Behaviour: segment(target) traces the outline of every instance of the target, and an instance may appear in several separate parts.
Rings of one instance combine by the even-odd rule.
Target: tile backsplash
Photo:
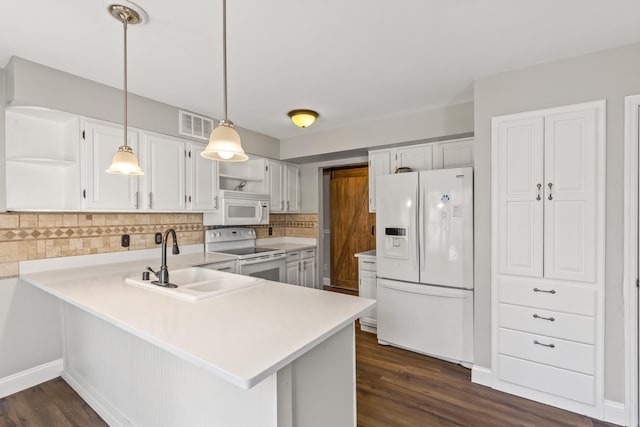
[[[203,235],[202,214],[197,213],[37,213],[12,212],[0,214],[0,279],[19,275],[19,261],[144,249],[158,247],[154,239],[155,232],[163,232],[169,228],[175,228],[180,245],[203,244]],[[278,237],[303,237],[318,238],[317,214],[271,214],[269,226],[255,226],[257,238]],[[130,234],[130,245],[127,249],[121,246],[121,238],[123,234]],[[272,230],[272,235],[267,234],[270,226]]]

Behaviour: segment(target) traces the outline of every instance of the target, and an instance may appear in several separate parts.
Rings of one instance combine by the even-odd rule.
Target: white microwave
[[[223,190],[219,192],[220,202],[220,225],[232,226],[239,225],[246,225],[269,224],[269,210],[270,196],[267,194],[257,193],[253,193],[238,191]]]

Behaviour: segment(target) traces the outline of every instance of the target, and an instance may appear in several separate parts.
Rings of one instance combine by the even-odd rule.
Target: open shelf
[[[260,182],[265,181],[263,177],[258,178],[254,177],[242,176],[229,174],[221,173],[219,175],[220,179],[221,178],[237,180],[251,182]]]

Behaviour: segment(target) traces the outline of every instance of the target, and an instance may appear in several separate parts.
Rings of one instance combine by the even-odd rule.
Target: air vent
[[[179,134],[205,140],[208,140],[213,127],[213,120],[196,114],[180,110],[179,113]]]

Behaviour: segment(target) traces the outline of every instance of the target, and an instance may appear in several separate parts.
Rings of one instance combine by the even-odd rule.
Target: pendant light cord
[[[222,27],[223,31],[223,76],[224,90],[223,94],[224,104],[224,121],[226,122],[228,121],[227,92],[227,69],[226,36],[226,0],[223,0],[223,23]]]
[[[128,91],[127,78],[127,26],[129,18],[128,14],[121,14],[122,19],[124,32],[124,109],[124,146],[128,146],[127,139],[127,124],[127,95]]]

